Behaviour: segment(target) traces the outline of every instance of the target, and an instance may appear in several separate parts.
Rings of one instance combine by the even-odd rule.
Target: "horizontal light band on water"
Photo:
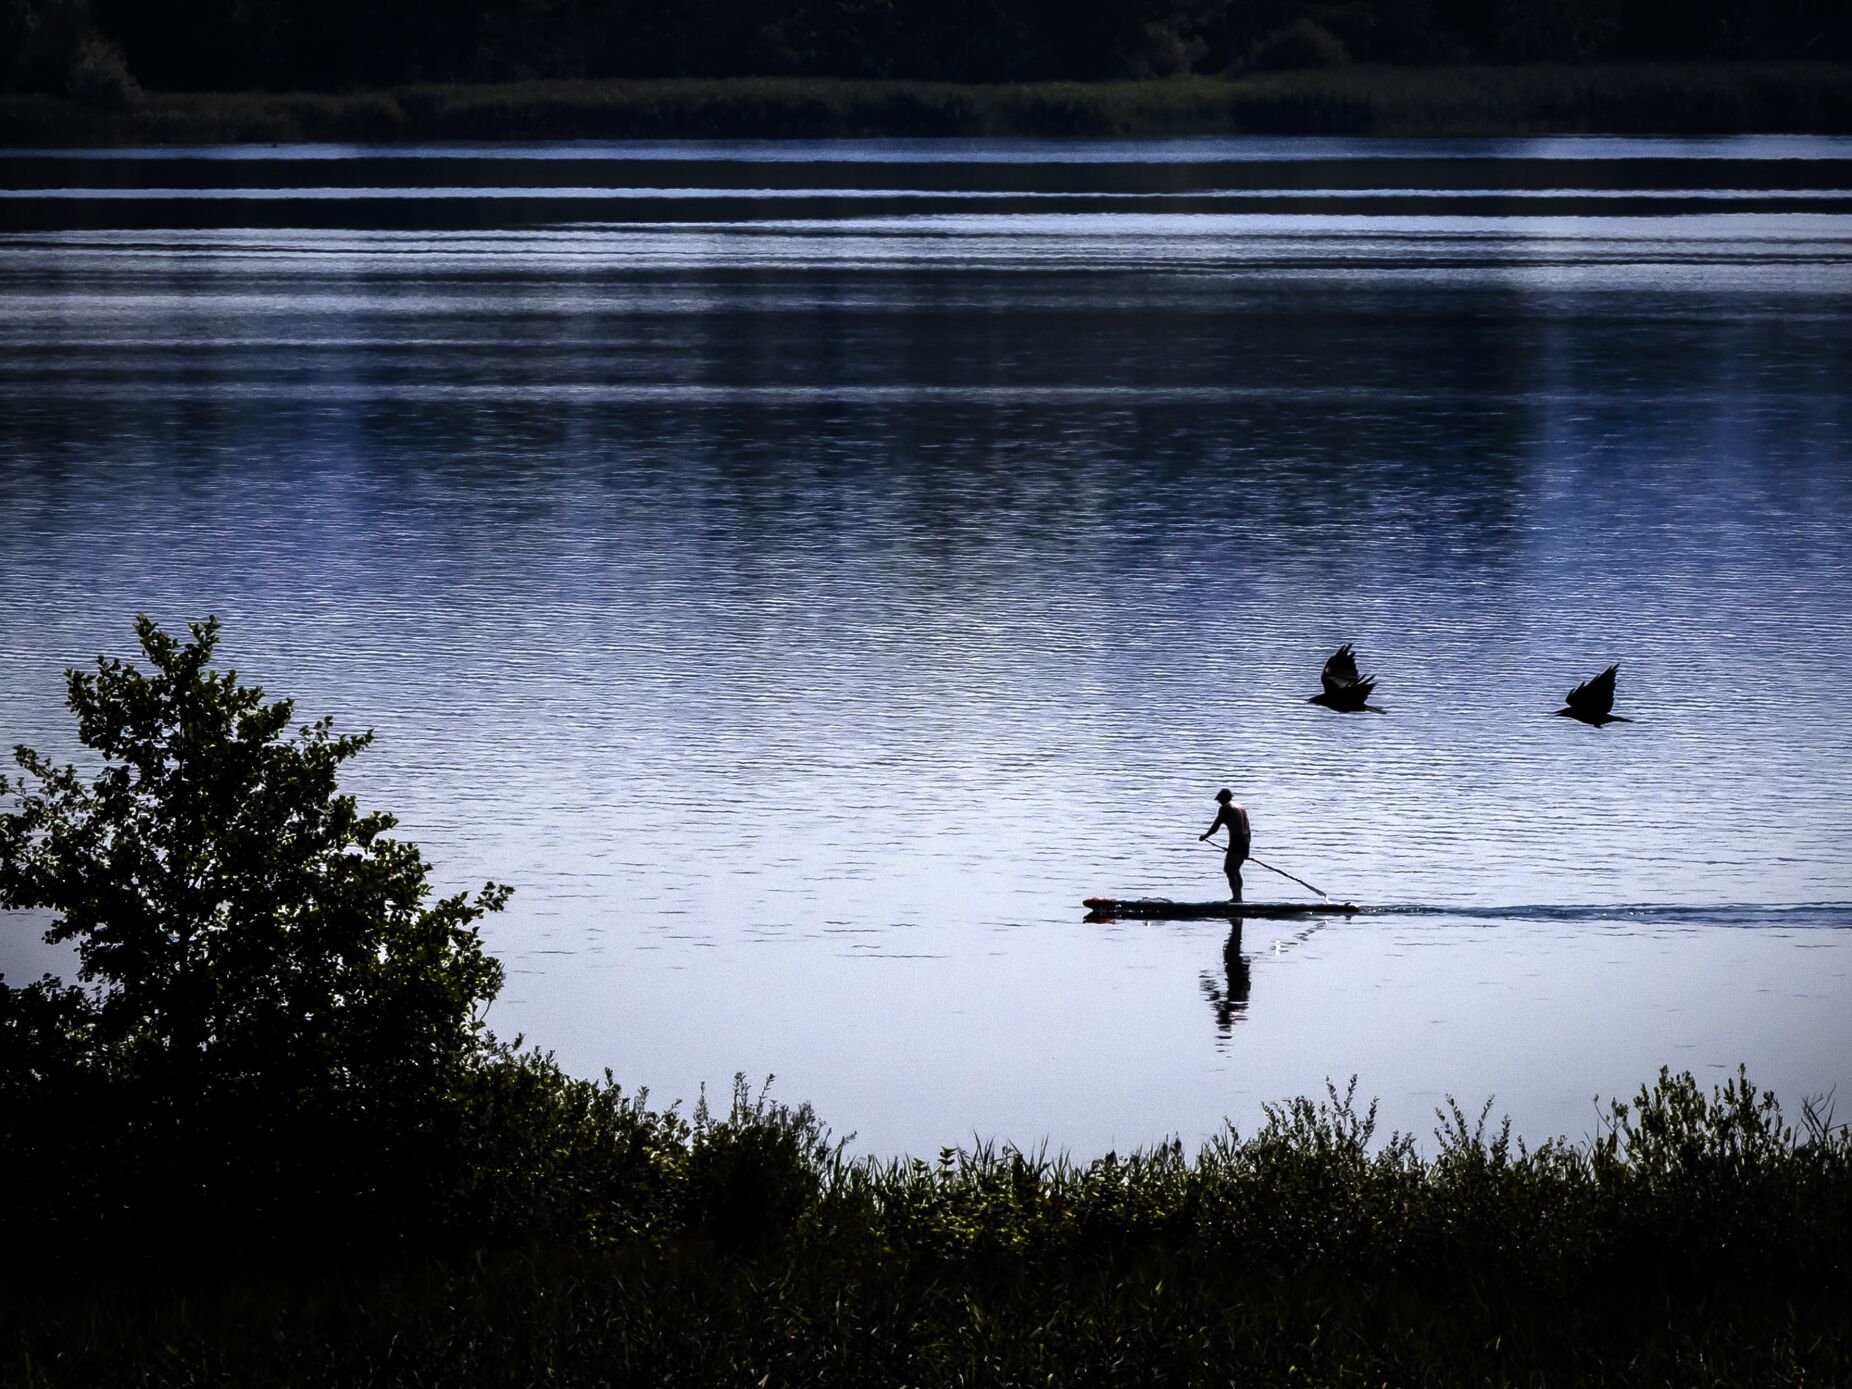
[[[1356,161],[1497,160],[1508,164],[1570,159],[1582,164],[1640,160],[1798,162],[1852,159],[1852,137],[1826,135],[1755,135],[1706,138],[1580,135],[1451,140],[1329,136],[1190,136],[1152,139],[1098,138],[1035,138],[789,140],[581,141],[528,144],[309,144],[43,148],[9,151],[6,158],[166,162],[197,159],[231,163],[409,159],[424,160],[674,161],[718,163],[967,164],[1061,165],[1220,164]]]

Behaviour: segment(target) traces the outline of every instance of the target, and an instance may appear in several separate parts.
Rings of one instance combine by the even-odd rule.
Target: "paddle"
[[[1287,878],[1316,893],[1328,902],[1332,900],[1329,894],[1306,881],[1256,858],[1250,857],[1246,861],[1251,862]]]
[[[1300,878],[1250,855],[1245,861],[1261,867],[1287,878],[1312,891],[1328,902],[1332,900],[1329,894]],[[1199,840],[1211,848],[1226,852],[1223,846]]]

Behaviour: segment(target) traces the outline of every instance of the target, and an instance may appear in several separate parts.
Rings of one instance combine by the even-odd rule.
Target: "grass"
[[[1227,78],[1191,77],[1135,82],[978,85],[802,79],[543,81],[472,86],[430,85],[351,93],[157,93],[122,111],[101,111],[46,96],[0,95],[0,146],[348,141],[920,136],[1108,136],[1192,134],[1505,135],[1556,133],[1731,134],[1749,132],[1852,133],[1852,69],[1835,65],[1745,63],[1435,68],[1348,68]]]
[[[1605,1290],[1564,1303],[1536,1298],[1520,1286],[1425,1288],[1383,1279],[1271,1278],[1163,1262],[973,1279],[899,1262],[859,1270],[793,1261],[507,1255],[450,1265],[412,1265],[345,1278],[278,1278],[261,1284],[197,1289],[96,1286],[0,1311],[0,1327],[32,1318],[32,1346],[15,1350],[0,1370],[10,1385],[690,1385],[1347,1384],[1624,1384],[1733,1385],[1843,1383],[1852,1364],[1843,1311],[1826,1291],[1787,1300]]]
[[[1349,1093],[1275,1107],[1256,1135],[1225,1134],[1188,1159],[1175,1144],[1082,1165],[1008,1149],[942,1153],[936,1161],[850,1161],[812,1116],[737,1091],[729,1114],[655,1129],[656,1194],[648,1221],[587,1222],[602,1235],[503,1240],[481,1249],[346,1262],[308,1246],[237,1267],[148,1249],[54,1277],[18,1267],[0,1303],[0,1382],[18,1385],[481,1385],[1552,1384],[1772,1385],[1852,1382],[1852,1139],[1811,1110],[1799,1135],[1744,1076],[1706,1096],[1689,1076],[1660,1075],[1593,1142],[1528,1148],[1453,1109],[1425,1155],[1405,1136],[1382,1138]]]

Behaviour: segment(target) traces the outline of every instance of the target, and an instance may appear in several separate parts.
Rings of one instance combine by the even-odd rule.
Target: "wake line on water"
[[[1852,928],[1852,901],[1784,904],[1546,904],[1483,906],[1479,907],[1442,904],[1397,903],[1365,906],[1362,913],[1370,916],[1437,917],[1492,921],[1538,920],[1568,922],[1653,922],[1673,925],[1763,927]]]

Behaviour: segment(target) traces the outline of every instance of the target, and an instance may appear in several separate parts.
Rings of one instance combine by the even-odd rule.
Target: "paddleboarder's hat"
[[[1217,792],[1214,798],[1216,801],[1224,803],[1232,801],[1233,797],[1232,791],[1227,788],[1224,788]]]

